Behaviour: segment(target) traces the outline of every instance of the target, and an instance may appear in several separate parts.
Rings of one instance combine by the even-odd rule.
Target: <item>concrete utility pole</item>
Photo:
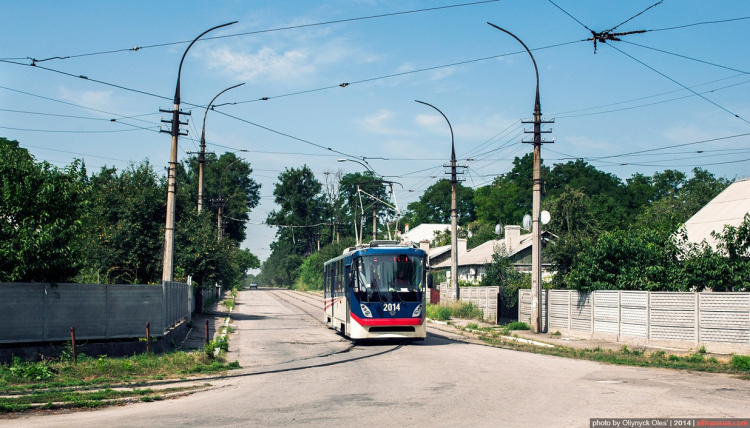
[[[170,158],[168,173],[168,189],[166,213],[165,236],[162,283],[172,281],[174,269],[173,263],[174,257],[174,224],[176,205],[176,172],[178,140],[178,135],[187,135],[187,133],[180,133],[179,126],[188,124],[179,121],[180,114],[190,114],[180,112],[180,78],[182,66],[187,53],[190,48],[200,37],[213,30],[236,23],[236,21],[211,28],[202,33],[192,41],[185,51],[180,62],[174,100],[173,111],[168,111],[160,110],[161,112],[172,112],[171,129],[169,132],[172,136]]]
[[[508,31],[488,22],[493,27],[511,36],[521,43],[531,58],[535,69],[536,77],[536,89],[533,122],[526,121],[521,123],[533,123],[533,141],[522,141],[526,143],[532,143],[534,152],[533,177],[532,224],[532,289],[531,330],[536,333],[544,332],[542,310],[541,240],[540,220],[541,206],[541,189],[542,185],[541,170],[541,144],[549,141],[542,141],[541,134],[552,132],[541,130],[541,123],[552,123],[552,121],[542,121],[539,88],[539,75],[537,66],[534,58],[527,46],[517,37]],[[532,133],[527,131],[523,132]]]
[[[198,156],[199,166],[198,198],[198,212],[202,212],[203,202],[204,174],[204,168],[206,151],[205,134],[205,125],[208,111],[213,108],[213,103],[223,93],[231,89],[244,85],[246,83],[240,83],[224,90],[215,96],[208,105],[204,114],[203,124],[201,137],[199,157]]]
[[[428,103],[417,100],[414,101],[431,107],[440,113],[445,119],[448,124],[451,134],[451,158],[450,162],[451,174],[451,261],[451,286],[453,290],[452,298],[455,302],[460,300],[460,291],[458,281],[458,276],[457,231],[457,170],[454,142],[454,137],[451,124],[443,112],[436,107]]]

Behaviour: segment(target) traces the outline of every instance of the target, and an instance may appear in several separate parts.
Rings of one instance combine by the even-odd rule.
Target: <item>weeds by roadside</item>
[[[471,303],[459,302],[455,302],[445,305],[437,305],[429,304],[427,305],[426,316],[432,320],[447,321],[453,318],[470,319],[483,320],[483,315],[482,311]]]
[[[625,344],[618,350],[606,350],[599,347],[592,349],[577,349],[557,345],[549,348],[511,340],[507,335],[514,330],[520,330],[530,328],[524,323],[511,323],[504,326],[480,329],[479,339],[492,346],[533,353],[594,361],[613,364],[643,367],[656,367],[720,373],[728,373],[739,374],[742,378],[750,380],[750,356],[738,355],[733,355],[730,361],[722,361],[714,357],[707,357],[707,350],[703,347],[694,353],[682,356],[668,354],[662,350],[648,352],[645,347],[638,346],[631,349]]]

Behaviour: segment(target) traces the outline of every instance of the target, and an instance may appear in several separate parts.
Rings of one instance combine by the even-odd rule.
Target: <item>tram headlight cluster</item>
[[[423,306],[422,304],[419,304],[415,309],[413,312],[412,317],[417,317],[421,315]]]
[[[360,304],[361,309],[364,316],[370,318],[372,317],[372,314],[369,308],[364,304]]]

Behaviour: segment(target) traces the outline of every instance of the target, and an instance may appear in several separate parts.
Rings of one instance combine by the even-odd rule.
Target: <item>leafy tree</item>
[[[240,249],[238,245],[230,239],[217,240],[215,218],[210,211],[203,210],[200,214],[192,210],[186,213],[180,228],[176,232],[176,244],[175,265],[187,274],[191,275],[194,281],[203,287],[208,287],[218,282],[228,288],[237,285],[247,270],[260,267],[259,259],[247,250]]]
[[[519,289],[531,287],[530,276],[517,272],[508,256],[507,250],[503,243],[495,248],[492,257],[491,262],[485,265],[485,272],[481,282],[481,286],[499,286],[500,290],[500,298],[507,307],[513,307],[517,303],[518,293]]]
[[[601,233],[593,244],[583,249],[579,256],[576,264],[567,276],[566,281],[569,287],[580,291],[611,290],[680,291],[674,280],[679,251],[672,236],[665,236],[652,229],[640,229],[631,231],[618,230]]]
[[[596,224],[590,207],[592,202],[581,190],[566,187],[565,191],[555,198],[548,199],[545,204],[551,215],[551,219],[547,227],[551,232],[557,236],[545,249],[546,255],[551,260],[555,267],[556,274],[551,282],[557,287],[563,287],[565,277],[576,263],[579,255],[583,249],[589,246],[594,239],[599,229]]]
[[[147,160],[137,165],[131,164],[118,175],[116,168],[104,167],[90,178],[90,189],[87,209],[83,216],[85,231],[83,235],[85,268],[83,280],[104,283],[158,283],[161,277],[163,253],[166,185],[163,179],[158,176]]]
[[[386,218],[389,208],[381,201],[389,201],[385,182],[371,171],[346,174],[341,178],[339,198],[337,205],[337,210],[343,213],[343,222],[345,234],[350,237],[354,235],[352,226],[356,224],[358,228],[363,228],[361,240],[365,242],[370,240],[364,236],[372,236],[372,221],[373,211],[376,218],[376,236],[382,236]],[[361,194],[356,190],[360,188]]]
[[[71,280],[79,270],[79,248],[76,239],[81,229],[80,215],[86,195],[86,171],[81,161],[74,161],[70,166],[60,169],[46,162],[37,163],[27,150],[18,147],[18,142],[0,138],[0,192],[0,282],[59,282]]]
[[[246,239],[245,228],[246,224],[249,220],[249,214],[258,204],[260,200],[260,185],[251,177],[253,170],[250,163],[232,153],[226,153],[218,157],[214,155],[208,155],[204,167],[204,178],[203,209],[218,214],[218,200],[226,201],[222,212],[223,222],[223,236],[239,245]],[[177,173],[178,187],[178,209],[176,214],[180,222],[183,213],[197,210],[199,171],[199,164],[197,158],[191,158],[181,165]]]
[[[700,168],[694,168],[693,177],[687,180],[685,175],[678,171],[667,170],[662,173],[655,173],[652,179],[653,193],[655,199],[650,205],[646,206],[641,214],[633,222],[640,227],[647,227],[656,229],[666,233],[676,232],[680,226],[730,184],[728,180],[721,178],[717,178],[712,174]]]
[[[451,223],[451,202],[452,186],[449,180],[443,178],[425,190],[425,191],[418,201],[410,203],[406,208],[413,213],[417,223]],[[457,198],[456,196],[458,224],[465,225],[471,222],[475,219],[475,207],[473,198],[474,192],[472,188],[463,186],[461,183],[457,183],[456,188]]]
[[[289,248],[296,254],[303,256],[311,254],[317,249],[317,231],[320,224],[325,222],[328,217],[326,201],[321,194],[322,186],[308,166],[304,165],[301,169],[289,168],[280,174],[274,190],[275,201],[280,207],[279,211],[273,210],[267,217],[268,224],[280,226],[277,233],[280,241],[286,241],[287,245],[282,248]]]

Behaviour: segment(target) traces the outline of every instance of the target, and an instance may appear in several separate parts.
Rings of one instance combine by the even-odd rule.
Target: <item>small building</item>
[[[409,229],[408,223],[405,227],[404,233],[400,234],[400,238],[401,242],[410,243],[417,245],[424,241],[431,242],[435,236],[435,233],[445,231],[446,229],[450,230],[451,226],[450,224],[435,224],[423,223],[412,229]]]
[[[726,225],[737,227],[742,223],[746,214],[750,213],[750,177],[735,181],[696,213],[684,224],[687,232],[688,242],[699,243],[706,241],[715,251],[717,248],[717,240],[712,236],[712,232],[721,233]]]
[[[458,251],[458,278],[463,281],[480,282],[485,273],[485,265],[492,261],[492,256],[496,250],[500,251],[504,247],[513,264],[516,271],[524,273],[531,273],[532,233],[521,235],[521,227],[514,225],[504,227],[504,238],[488,241],[470,250],[464,245],[464,251]],[[431,265],[433,270],[451,270],[451,261],[449,256],[447,259]],[[551,274],[551,265],[545,258],[542,251],[542,273],[544,277]],[[546,231],[542,231],[542,246],[544,247],[553,235]]]

